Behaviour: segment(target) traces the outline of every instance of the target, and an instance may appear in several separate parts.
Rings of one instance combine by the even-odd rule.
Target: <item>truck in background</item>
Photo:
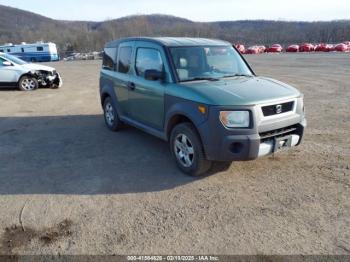
[[[42,62],[59,61],[59,56],[57,50],[56,44],[50,42],[46,43],[42,42],[39,42],[31,44],[26,43],[22,43],[18,45],[8,44],[0,46],[0,53],[7,53],[16,56],[21,59],[25,61],[32,62]]]

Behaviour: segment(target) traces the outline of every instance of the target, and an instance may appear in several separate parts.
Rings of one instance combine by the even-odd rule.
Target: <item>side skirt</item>
[[[167,137],[164,131],[159,130],[148,126],[131,119],[127,117],[120,117],[122,121],[129,125],[139,129],[147,133],[157,137],[163,140],[167,141]]]
[[[17,82],[0,82],[0,87],[17,87]]]

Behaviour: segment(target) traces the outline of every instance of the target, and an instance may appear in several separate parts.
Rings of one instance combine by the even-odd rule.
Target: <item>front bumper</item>
[[[61,87],[63,83],[62,79],[59,73],[55,73],[55,74],[51,76],[47,76],[47,81],[50,83],[48,84],[55,85],[58,87]]]
[[[277,118],[264,121],[259,112],[260,108],[256,107],[248,107],[243,109],[249,110],[251,114],[251,118],[252,126],[247,129],[226,129],[217,119],[219,113],[222,108],[215,108],[210,111],[208,120],[199,127],[199,132],[201,136],[206,155],[209,160],[218,161],[242,161],[253,160],[259,157],[268,155],[280,151],[281,149],[298,146],[302,140],[305,128],[307,124],[303,111],[298,112]]]
[[[41,75],[38,78],[38,80],[41,86],[47,87],[47,86],[51,87],[53,86],[57,87],[61,87],[63,83],[62,79],[59,73],[55,72],[53,74]]]
[[[280,138],[276,138],[268,140],[270,141],[261,142],[259,146],[259,148],[258,157],[265,156],[276,152],[281,149],[285,147],[293,147],[299,144],[299,142],[301,138],[298,134],[294,134]]]

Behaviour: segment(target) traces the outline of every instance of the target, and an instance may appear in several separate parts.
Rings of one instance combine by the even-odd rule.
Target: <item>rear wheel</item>
[[[117,113],[117,111],[113,105],[112,101],[110,97],[107,97],[104,101],[104,114],[105,122],[108,128],[113,131],[117,131],[121,128],[122,124]]]
[[[203,148],[200,138],[192,124],[188,123],[183,123],[174,127],[172,131],[170,141],[170,145],[171,151],[176,162],[181,171],[189,175],[194,176],[198,176],[202,175],[210,169],[212,162],[206,159]]]
[[[22,76],[19,81],[19,89],[23,91],[32,91],[37,89],[39,85],[37,79],[31,76],[29,76],[25,75],[27,76]]]

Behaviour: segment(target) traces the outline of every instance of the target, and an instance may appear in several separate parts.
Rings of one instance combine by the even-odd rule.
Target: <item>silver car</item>
[[[54,68],[38,64],[28,63],[14,56],[4,53],[0,53],[0,87],[17,87],[23,91],[32,91],[40,87],[60,88],[62,84],[62,80],[60,76]]]

